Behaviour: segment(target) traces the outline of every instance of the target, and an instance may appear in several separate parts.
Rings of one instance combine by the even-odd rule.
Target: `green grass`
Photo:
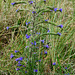
[[[41,34],[40,35],[36,35],[29,29],[32,27],[32,23],[28,28],[30,28],[26,31],[25,21],[29,21],[27,22],[34,21],[30,18],[33,17],[31,12],[30,14],[30,11],[27,11],[32,9],[31,5],[15,5],[14,8],[11,4],[11,2],[13,2],[16,0],[9,0],[5,3],[1,0],[0,1],[0,75],[21,75],[19,74],[26,75],[64,75],[68,73],[71,75],[75,75],[75,50],[74,45],[75,41],[74,37],[75,33],[74,26],[75,23],[74,22],[74,3],[75,1],[73,0],[47,0],[46,5],[43,2],[42,5],[38,3],[37,5],[41,7],[41,8],[45,8],[46,6],[50,6],[58,8],[58,9],[61,8],[63,9],[63,11],[62,13],[58,12],[49,13],[49,12],[44,14],[44,16],[40,16],[40,14],[35,20],[35,24],[39,23],[37,22],[38,20],[40,21],[44,19],[44,20],[49,18],[49,22],[55,23],[57,25],[63,24],[63,28],[61,29],[52,25],[47,23],[43,23],[39,24],[32,29],[37,32],[41,32]],[[23,61],[20,63],[26,66],[26,68],[24,68],[18,71],[16,71],[17,65],[17,61],[16,63],[15,59],[18,58],[20,57],[24,57]],[[62,33],[62,35],[61,36],[46,34],[47,30],[48,27],[50,31],[50,33],[55,34],[58,32]],[[38,42],[36,46],[40,48],[38,49],[36,49],[35,46],[31,45],[31,42],[35,42],[34,41]],[[28,38],[27,40],[25,34],[30,34],[34,36],[30,36],[29,40]],[[45,49],[43,46],[44,45],[48,45],[46,44],[49,43],[49,49]],[[16,13],[16,11],[18,8],[21,9],[25,10],[26,11],[21,11]],[[15,55],[16,56],[12,59],[10,59],[10,57],[11,53]],[[33,69],[36,68],[38,69],[38,71],[37,73],[33,72]],[[43,39],[45,40],[44,44],[43,44],[38,40],[42,40]],[[41,57],[41,62],[39,62],[35,63],[35,60],[40,60]],[[15,50],[19,50],[20,52],[16,54],[17,53],[14,53]],[[44,50],[48,51],[47,52],[47,55],[44,55]],[[6,30],[7,25],[8,26],[10,26],[9,30]],[[51,64],[54,62],[56,62],[56,65],[54,66]],[[29,73],[25,74],[25,72],[26,71]],[[27,46],[29,46],[28,48],[24,48]],[[28,62],[29,63],[27,65],[26,62]],[[17,0],[20,1],[24,1],[22,0]],[[67,70],[64,68],[67,67]],[[38,8],[37,12],[39,10]],[[15,33],[16,31],[17,33],[17,34]],[[36,52],[36,54],[33,53]],[[22,67],[23,66],[19,67],[22,68]],[[42,56],[41,54],[42,51]],[[24,0],[26,1],[28,0]],[[27,60],[28,57],[28,61]],[[31,63],[30,61],[31,59]]]

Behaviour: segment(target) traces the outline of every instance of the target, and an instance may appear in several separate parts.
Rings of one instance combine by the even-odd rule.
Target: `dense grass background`
[[[74,10],[74,0],[47,0],[46,5],[43,3],[41,7],[39,3],[38,5],[42,8],[46,8],[44,7],[49,6],[60,8],[64,9],[62,13],[56,12],[58,13],[45,13],[43,17],[41,16],[42,17],[38,16],[42,19],[42,18],[47,19],[49,18],[49,21],[54,22],[58,25],[61,24],[63,24],[63,28],[61,29],[53,26],[49,24],[46,24],[44,23],[40,25],[50,29],[50,32],[54,32],[55,33],[59,32],[63,34],[59,37],[60,36],[50,35],[42,36],[38,39],[36,40],[35,41],[33,35],[30,39],[26,39],[25,35],[26,33],[24,24],[24,20],[32,21],[31,20],[31,13],[30,13],[27,11],[20,12],[16,13],[16,10],[19,9],[32,9],[32,7],[31,6],[27,4],[28,5],[20,5],[20,4],[13,7],[13,6],[10,4],[16,0],[13,0],[9,0],[5,2],[2,0],[0,0],[0,75],[18,75],[23,74],[21,75],[26,75],[24,72],[25,70],[28,71],[27,75],[63,75],[67,74],[68,75],[68,72],[70,75],[74,75],[75,73],[75,58],[74,41],[75,41],[74,36],[74,18],[75,13]],[[15,58],[21,57],[25,57],[23,61],[22,60],[22,64],[27,66],[26,68],[21,71],[16,71],[17,65],[17,61],[16,63]],[[43,48],[41,42],[38,41],[41,40],[44,39],[45,41],[45,46],[49,41],[49,44],[50,48],[48,50]],[[32,47],[30,43],[30,41],[32,42],[36,41],[39,47],[39,49],[35,49],[35,47]],[[32,54],[33,52],[31,59],[32,59],[32,63],[28,62],[26,65],[27,57],[29,61],[30,55],[30,50],[33,49]],[[41,32],[42,35],[45,31],[46,32],[48,31],[40,27],[38,27],[37,32]],[[32,73],[33,66],[36,66],[37,69],[39,70],[38,73]],[[39,53],[44,52],[44,50],[47,50],[48,53],[47,56],[45,55],[40,56],[42,55]],[[35,64],[34,60],[36,59],[40,59],[41,57],[41,63],[37,62],[36,65],[33,64]],[[12,59],[10,59],[10,56],[12,52],[15,56],[16,57]],[[15,54],[14,51],[19,49],[20,53]],[[32,34],[32,31],[28,30],[30,31],[27,31],[27,34]],[[54,63],[55,61],[57,65],[56,66],[52,66],[53,61]],[[8,30],[6,30],[7,25],[8,26],[12,27]],[[18,1],[28,1],[26,0],[17,0]],[[35,57],[34,52],[35,51],[36,53],[36,58],[33,57]],[[22,24],[18,25],[20,21],[21,23]],[[27,49],[24,47],[29,46]],[[17,34],[14,32],[18,32]],[[39,18],[35,19],[38,20]],[[38,36],[37,34],[35,37]],[[64,68],[67,67],[67,69]],[[39,1],[41,0],[37,0]],[[32,64],[32,68],[31,66]]]

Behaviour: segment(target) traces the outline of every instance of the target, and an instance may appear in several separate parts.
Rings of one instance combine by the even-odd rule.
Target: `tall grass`
[[[37,5],[44,8],[49,5],[53,7],[62,8],[63,10],[63,12],[62,13],[56,12],[58,13],[47,13],[43,14],[46,16],[41,16],[40,19],[48,19],[49,17],[49,21],[54,22],[58,25],[61,24],[63,24],[63,28],[61,29],[57,27],[55,27],[50,24],[42,23],[38,29],[35,26],[34,30],[35,30],[39,33],[40,31],[41,35],[36,34],[33,34],[32,30],[30,30],[30,29],[26,31],[25,26],[25,22],[28,20],[29,23],[31,21],[30,17],[31,15],[29,11],[24,11],[16,12],[17,9],[27,9],[31,10],[32,8],[31,6],[27,4],[27,6],[25,5],[17,5],[13,7],[11,4],[11,2],[14,2],[15,0],[10,0],[6,1],[6,3],[1,0],[0,1],[0,74],[3,75],[21,75],[19,74],[26,75],[64,75],[69,73],[70,75],[74,75],[75,73],[75,59],[74,42],[74,7],[74,1],[72,0],[46,0],[47,2],[41,6],[38,3]],[[16,63],[15,59],[20,57],[24,57],[24,60],[20,63],[26,66],[25,68],[21,66],[20,68],[24,68],[19,71],[16,71],[17,65],[17,61]],[[47,32],[47,30],[43,28],[49,28],[50,32],[55,32],[53,33],[61,32],[62,34],[61,36],[51,35],[46,35],[42,36],[43,33],[46,32]],[[44,48],[42,47],[43,45],[39,40],[41,40],[43,39],[45,40],[44,45],[48,45],[47,44],[49,45],[49,49]],[[36,49],[34,45],[33,47],[30,42],[35,42],[33,41],[37,41],[37,47],[40,47]],[[34,35],[36,36],[30,36],[30,38],[28,39],[26,39],[26,33],[29,34]],[[11,52],[12,53],[16,56],[12,59],[10,59]],[[33,72],[33,69],[36,69],[37,67],[38,71],[39,72]],[[19,52],[18,54],[14,53],[15,50],[18,50]],[[47,51],[47,55],[44,55],[44,50]],[[8,26],[10,27],[9,30],[6,30],[7,25]],[[54,66],[53,67],[52,63],[56,62],[56,65]],[[40,60],[41,57],[41,62],[35,62],[36,59],[36,61]],[[22,0],[16,0],[18,1],[24,1]],[[38,20],[38,19],[39,18],[35,19]],[[33,53],[36,52],[36,54]],[[67,69],[64,68],[67,67]],[[27,73],[24,72],[27,71]],[[35,39],[38,38],[40,39]],[[25,47],[28,46],[27,48]],[[26,1],[28,0],[24,0]],[[37,0],[39,1],[41,0]],[[42,55],[41,53],[42,51]]]

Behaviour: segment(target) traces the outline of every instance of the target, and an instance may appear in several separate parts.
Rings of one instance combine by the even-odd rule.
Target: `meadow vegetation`
[[[74,27],[75,23],[74,24],[75,14],[74,5],[75,1],[73,0],[31,0],[33,1],[25,0],[0,0],[0,75],[75,75],[75,52],[74,47],[75,39],[74,35],[75,35],[74,31],[75,31]]]

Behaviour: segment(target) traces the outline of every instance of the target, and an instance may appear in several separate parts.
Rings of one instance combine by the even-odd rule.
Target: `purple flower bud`
[[[16,69],[17,71],[21,69],[19,68]]]
[[[8,30],[9,28],[7,25],[6,29]]]
[[[56,12],[58,8],[54,8],[55,13]]]
[[[17,2],[12,2],[14,3],[10,3],[13,5]]]
[[[60,36],[61,36],[61,33],[58,32],[57,34]]]
[[[60,8],[59,11],[62,12],[62,8]]]
[[[13,58],[15,56],[12,54],[11,53],[10,58]]]
[[[20,51],[16,50],[14,52],[16,53]]]
[[[56,65],[56,62],[54,62],[53,65]]]
[[[63,27],[62,23],[61,25],[56,26],[62,28],[63,28]]]

